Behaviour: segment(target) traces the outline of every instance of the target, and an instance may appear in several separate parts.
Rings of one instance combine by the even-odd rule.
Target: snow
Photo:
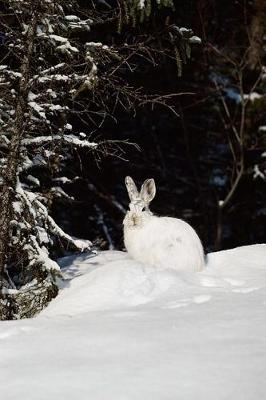
[[[253,179],[255,179],[260,178],[264,180],[265,178],[264,174],[260,171],[259,166],[256,164],[255,163],[253,170]]]
[[[144,266],[130,259],[126,253],[115,251],[102,252],[94,258],[87,254],[64,257],[60,262],[64,276],[59,296],[36,319],[0,322],[0,340],[2,397],[8,400],[22,398],[30,400],[52,399],[135,400],[141,399],[168,400],[214,400],[242,399],[247,400],[260,400],[266,397],[265,373],[266,361],[266,245],[254,245],[208,254],[206,270],[199,273],[182,273],[169,269]]]
[[[262,98],[264,96],[256,92],[252,92],[248,94],[244,94],[244,99],[246,100],[250,100],[251,102],[255,102],[254,101]]]
[[[67,110],[68,108],[67,106],[63,106],[59,104],[53,104],[49,105],[49,110],[52,111],[58,111]]]
[[[74,200],[74,197],[73,196],[69,196],[60,186],[55,186],[50,189],[50,192],[54,194],[54,196],[59,197],[60,197],[70,200]]]
[[[66,14],[65,19],[72,22],[76,21],[80,21],[80,18],[75,15],[67,15]]]
[[[53,182],[59,182],[63,184],[71,183],[72,181],[68,178],[64,176],[65,177],[61,177],[55,178],[54,177]]]
[[[52,34],[48,36],[50,37],[50,38],[55,41],[63,43],[68,43],[68,39],[64,37],[58,35]]]
[[[44,76],[38,77],[38,82],[41,83],[46,83],[47,81],[49,82],[54,80],[55,81],[61,81],[65,82],[69,81],[70,78],[69,75],[55,74],[48,76]]]
[[[72,52],[73,53],[78,53],[79,51],[76,47],[72,46],[70,46],[72,45],[68,42],[56,47],[57,52],[58,51],[62,51],[60,52],[65,53],[70,56]]]
[[[49,36],[52,41],[61,43],[61,45],[56,47],[56,50],[66,54],[71,55],[71,52],[76,53],[78,53],[79,52],[77,48],[71,45],[68,39],[64,37],[53,34],[50,34]]]
[[[86,42],[85,45],[86,48],[102,48],[103,50],[107,50],[110,48],[106,45],[104,45],[100,42]]]
[[[201,44],[201,39],[197,36],[194,35],[194,37],[193,35],[190,39],[189,37],[189,42],[193,44]]]
[[[32,109],[38,113],[41,118],[46,119],[46,116],[44,112],[43,113],[43,108],[34,101],[29,101],[28,104]]]
[[[66,64],[64,63],[60,63],[51,67],[41,71],[40,74],[42,75],[46,75],[57,70],[59,70],[65,67]],[[47,92],[52,90],[53,89],[48,89]],[[34,76],[34,80],[36,77],[37,76]]]
[[[183,34],[188,34],[192,31],[191,30],[184,27],[183,27],[179,28],[179,29],[182,34],[185,33]]]
[[[90,142],[87,140],[82,140],[78,139],[75,135],[55,135],[51,136],[40,136],[32,138],[23,139],[22,141],[22,145],[26,146],[33,145],[40,145],[55,141],[61,141],[70,144],[74,146],[81,147],[95,148],[99,145],[95,142]]]
[[[35,177],[31,175],[27,175],[27,180],[29,181],[36,186],[40,186],[40,182],[39,179],[38,179]]]
[[[33,101],[39,96],[33,93],[34,92],[29,91],[28,98],[29,101]]]
[[[22,209],[21,203],[18,201],[14,201],[13,204],[13,209],[15,212],[16,213],[21,213]]]
[[[49,95],[51,98],[57,98],[57,93],[51,89],[47,89],[46,91]]]
[[[142,9],[145,7],[145,0],[139,0],[139,8]]]
[[[48,235],[45,229],[41,227],[38,226],[37,229],[38,234],[39,242],[43,244],[43,243],[47,243],[48,244],[50,240],[49,239]]]
[[[72,130],[72,125],[68,123],[65,125],[65,129],[68,130]]]

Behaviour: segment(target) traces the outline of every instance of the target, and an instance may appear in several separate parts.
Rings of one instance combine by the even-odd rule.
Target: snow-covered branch
[[[91,142],[87,140],[82,140],[73,135],[67,135],[63,134],[61,135],[40,136],[24,139],[22,141],[22,145],[25,146],[33,146],[31,145],[40,146],[49,143],[59,141],[73,146],[94,149],[99,145],[95,142]]]

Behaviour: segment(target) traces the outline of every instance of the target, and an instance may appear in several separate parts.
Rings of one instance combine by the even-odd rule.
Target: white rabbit
[[[149,209],[149,204],[153,199],[156,193],[155,183],[154,179],[147,179],[143,184],[139,193],[132,177],[126,176],[125,182],[130,200],[129,209],[123,221],[124,229],[124,242],[126,249],[131,257],[136,260],[145,264],[166,268],[173,268],[177,270],[196,271],[201,271],[204,267],[204,251],[200,240],[194,229],[187,223],[179,219],[168,217],[162,217],[154,216]]]

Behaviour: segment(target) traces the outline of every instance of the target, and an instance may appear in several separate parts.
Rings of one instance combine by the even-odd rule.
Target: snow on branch
[[[52,237],[56,237],[60,238],[77,250],[82,252],[91,249],[92,243],[88,240],[76,239],[66,233],[60,228],[49,214],[47,209],[38,198],[38,193],[35,193],[25,190],[18,180],[16,191],[16,201],[12,204],[15,212],[15,218],[12,223],[12,225],[17,227],[18,236],[21,229],[31,228],[26,240],[14,238],[16,242],[21,244],[23,249],[26,253],[29,261],[29,267],[34,264],[41,264],[45,270],[59,270],[57,263],[50,258],[47,244],[52,243]],[[28,216],[29,222],[25,216]]]
[[[31,82],[39,76],[49,75],[50,73],[54,73],[56,71],[63,69],[66,65],[66,63],[58,63],[58,64],[53,66],[49,68],[44,69],[46,70],[41,70],[39,73],[39,75],[34,75],[33,79],[29,82]]]
[[[94,142],[90,142],[87,140],[82,140],[73,135],[57,135],[51,136],[53,135],[50,136],[40,136],[33,138],[24,139],[22,142],[23,147],[24,146],[37,145],[42,145],[50,142],[59,141],[64,142],[71,145],[79,147],[96,148],[99,144]]]
[[[86,250],[90,250],[92,246],[92,243],[88,240],[80,239],[76,239],[69,235],[64,232],[55,222],[49,215],[48,218],[48,222],[52,232],[56,235],[64,239],[71,244],[78,250],[82,252]]]

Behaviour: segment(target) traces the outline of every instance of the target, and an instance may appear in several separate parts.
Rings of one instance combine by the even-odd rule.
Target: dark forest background
[[[197,230],[207,251],[266,241],[266,221],[265,156],[266,142],[264,126],[266,121],[265,79],[257,79],[263,72],[263,64],[265,60],[266,6],[264,1],[202,0],[175,1],[175,11],[170,11],[170,18],[179,26],[189,27],[202,39],[202,43],[193,47],[191,58],[183,67],[180,78],[175,59],[166,58],[155,67],[144,61],[133,75],[126,77],[135,88],[142,87],[145,93],[158,95],[181,94],[169,98],[167,105],[149,104],[130,109],[117,105],[113,118],[107,118],[100,128],[93,129],[91,139],[121,141],[119,153],[114,157],[114,151],[100,158],[81,152],[75,153],[71,168],[68,172],[73,178],[77,175],[84,177],[62,185],[65,191],[76,199],[70,202],[62,198],[53,202],[52,209],[53,217],[72,236],[93,239],[97,248],[123,248],[122,231],[123,209],[127,209],[128,199],[124,184],[125,175],[131,175],[139,185],[146,178],[155,177],[157,188],[157,195],[151,207],[153,212],[159,215],[168,215],[186,220]],[[106,43],[121,40],[112,24],[93,28],[91,39]],[[143,32],[156,35],[156,22],[149,21],[128,30],[126,34],[133,40]],[[233,187],[241,162],[243,166],[239,180],[225,206],[221,203]],[[243,143],[235,143],[234,130],[242,130]],[[241,96],[241,92],[247,100],[243,111]],[[124,142],[136,143],[139,147],[129,145]]]

